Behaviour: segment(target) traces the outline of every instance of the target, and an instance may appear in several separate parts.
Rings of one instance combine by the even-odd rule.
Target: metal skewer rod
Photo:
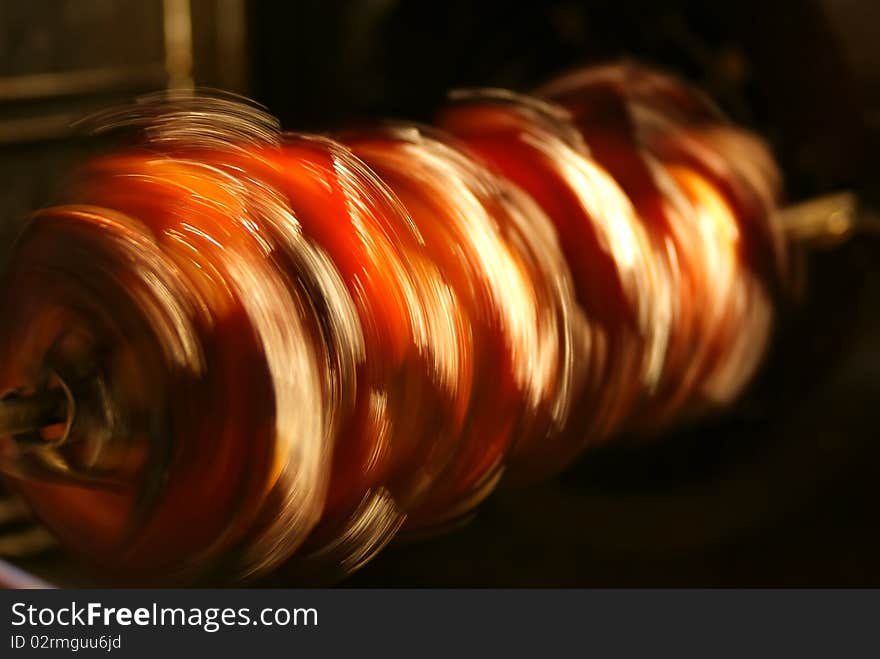
[[[841,242],[855,232],[880,233],[880,218],[866,213],[858,208],[858,197],[852,192],[844,191],[810,199],[781,209],[778,218],[786,238],[790,241],[814,247],[832,246]],[[73,402],[68,391],[61,389],[51,389],[27,396],[12,396],[0,401],[0,436],[16,436],[25,438],[39,429],[66,421],[72,411]]]
[[[860,207],[857,195],[849,190],[812,198],[780,209],[778,219],[786,237],[790,242],[819,247],[829,247],[840,243],[855,233],[865,233],[876,234],[880,233],[880,218]]]
[[[0,436],[24,434],[66,421],[69,413],[69,395],[61,388],[47,390],[28,396],[12,396],[0,401]]]

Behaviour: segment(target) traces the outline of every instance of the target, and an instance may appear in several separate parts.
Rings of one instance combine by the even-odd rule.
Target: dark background
[[[371,117],[394,116],[428,120],[450,87],[487,85],[526,90],[551,74],[579,65],[624,56],[663,66],[702,85],[734,119],[761,133],[772,145],[786,174],[789,199],[796,200],[842,188],[857,190],[869,212],[876,208],[880,111],[880,50],[876,36],[880,6],[870,0],[691,2],[427,2],[368,0],[346,2],[182,0],[1,0],[0,9],[0,247],[27,211],[46,203],[70,166],[100,144],[77,136],[70,123],[96,109],[181,80],[247,93],[267,106],[290,129],[320,130]],[[743,403],[724,417],[675,434],[652,446],[621,446],[592,453],[551,483],[521,491],[499,493],[483,506],[473,523],[456,532],[423,543],[392,547],[348,581],[349,585],[559,586],[716,585],[855,585],[880,583],[880,533],[876,511],[880,498],[880,254],[876,237],[861,235],[836,249],[802,254],[802,295],[784,308],[782,327],[763,374]],[[22,564],[62,583],[87,582],[88,576],[51,550]],[[189,18],[191,44],[175,42],[174,26]]]

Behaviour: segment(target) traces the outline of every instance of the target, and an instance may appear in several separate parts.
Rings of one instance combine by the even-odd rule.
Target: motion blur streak
[[[772,332],[775,297],[785,289],[785,250],[775,213],[780,177],[767,150],[755,137],[728,124],[707,99],[677,80],[630,64],[615,64],[562,76],[529,97],[495,89],[457,92],[432,128],[402,123],[373,125],[327,137],[283,133],[272,116],[237,97],[170,92],[93,119],[94,130],[136,136],[126,149],[88,162],[70,187],[66,205],[37,213],[20,236],[5,278],[0,333],[0,392],[26,396],[62,385],[74,400],[64,434],[49,443],[33,436],[0,438],[0,463],[12,483],[61,541],[115,578],[129,582],[255,579],[279,568],[310,582],[337,579],[364,564],[397,534],[428,534],[464,521],[504,478],[517,483],[551,475],[588,447],[620,437],[647,437],[733,401],[755,373]]]

